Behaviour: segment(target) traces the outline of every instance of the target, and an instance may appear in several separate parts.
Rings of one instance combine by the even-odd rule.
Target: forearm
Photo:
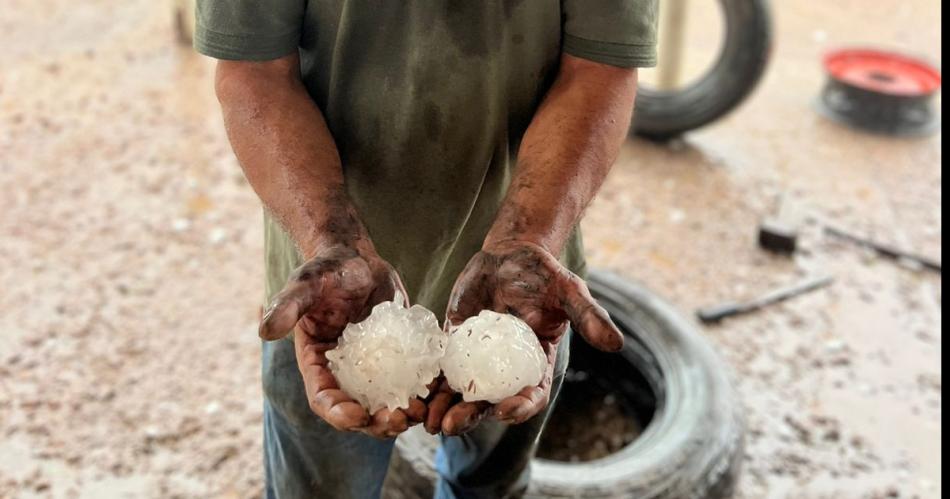
[[[305,257],[310,257],[322,248],[337,244],[371,247],[367,234],[344,191],[341,161],[333,138],[319,109],[308,94],[299,77],[299,62],[295,55],[280,60],[258,63],[220,61],[216,77],[216,89],[229,139],[246,177],[266,208],[290,234]]]
[[[485,246],[509,240],[520,240],[538,244],[553,254],[559,254],[587,205],[600,187],[617,155],[629,128],[636,90],[636,70],[618,68],[564,56],[558,77],[541,104],[525,134],[518,155],[516,172],[505,199],[485,242]]]

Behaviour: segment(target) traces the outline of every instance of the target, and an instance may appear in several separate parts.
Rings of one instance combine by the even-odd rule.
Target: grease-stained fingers
[[[409,406],[404,411],[408,419],[410,427],[411,426],[422,423],[426,420],[427,412],[427,407],[424,401],[418,398],[414,398],[409,402]]]
[[[455,436],[463,434],[474,429],[483,418],[487,415],[491,408],[491,404],[485,401],[479,401],[477,402],[461,402],[453,406],[448,410],[441,423],[443,434],[449,436]]]
[[[378,279],[379,283],[366,298],[363,306],[358,309],[358,313],[354,316],[350,318],[349,322],[356,323],[361,322],[369,316],[373,307],[380,303],[388,301],[399,300],[404,307],[408,307],[409,305],[404,291],[400,291],[400,287],[393,275],[388,274]]]
[[[377,411],[370,416],[368,424],[353,430],[381,439],[392,438],[409,428],[408,420],[404,412],[398,409],[392,411],[386,408]]]
[[[433,393],[430,397],[427,406],[427,412],[424,425],[425,430],[432,435],[442,432],[442,422],[445,415],[451,406],[456,394],[452,392],[445,379],[438,380],[438,386],[433,389]]]
[[[283,338],[291,331],[310,306],[318,300],[322,289],[320,285],[314,286],[308,282],[295,282],[290,284],[275,297],[264,312],[259,328],[259,335],[262,339],[270,341]]]
[[[482,254],[477,254],[467,265],[454,283],[446,311],[446,329],[460,324],[470,317],[477,315],[482,309],[491,308],[493,302],[494,276],[483,267]]]
[[[338,430],[344,431],[365,426],[369,423],[370,417],[364,408],[340,389],[335,378],[326,366],[316,363],[305,363],[309,361],[320,361],[315,358],[298,356],[298,363],[311,410],[317,415]],[[306,349],[317,350],[325,349],[325,345],[298,347],[301,352]]]
[[[397,409],[390,412],[388,419],[387,417],[386,425],[387,437],[392,438],[407,430],[410,426],[410,422],[406,413],[402,409]]]
[[[295,330],[294,344],[299,371],[303,381],[310,408],[318,416],[338,430],[351,430],[358,427],[366,426],[369,422],[369,415],[365,409],[340,389],[336,379],[326,365],[325,352],[334,346],[334,343],[323,343],[315,341],[298,327]]]
[[[524,388],[517,394],[501,401],[495,406],[494,413],[495,418],[502,422],[509,424],[519,424],[524,422],[539,413],[546,407],[549,400],[549,388],[538,386]]]
[[[619,351],[623,345],[623,335],[611,320],[607,312],[594,300],[582,279],[572,273],[567,272],[560,280],[558,288],[561,305],[575,330],[592,346],[602,351],[613,352]]]
[[[364,408],[339,389],[325,389],[313,395],[310,399],[310,406],[312,411],[336,429],[342,431],[346,431],[366,426],[370,422],[370,417]]]
[[[542,340],[541,345],[547,361],[547,365],[540,383],[536,386],[523,387],[517,394],[501,401],[494,406],[493,414],[496,419],[507,424],[518,424],[523,423],[543,410],[550,401],[550,392],[553,380],[554,370],[557,360],[559,340],[553,341]]]

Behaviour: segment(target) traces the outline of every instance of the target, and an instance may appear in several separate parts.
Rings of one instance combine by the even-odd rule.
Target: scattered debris
[[[669,219],[672,223],[676,224],[680,223],[686,219],[686,215],[685,211],[678,209],[672,209],[669,214]]]
[[[833,283],[834,279],[829,276],[810,277],[795,284],[772,291],[757,299],[744,303],[730,302],[699,309],[696,314],[703,323],[715,323],[729,317],[753,312],[765,307],[811,291],[823,288]]]
[[[172,228],[174,232],[183,232],[187,230],[191,227],[191,223],[188,219],[184,218],[177,218],[172,221]]]
[[[209,233],[208,237],[208,241],[212,244],[216,245],[222,243],[227,237],[227,232],[224,228],[216,227]]]
[[[216,401],[212,401],[205,406],[205,413],[208,415],[213,415],[219,412],[221,408],[221,404]]]

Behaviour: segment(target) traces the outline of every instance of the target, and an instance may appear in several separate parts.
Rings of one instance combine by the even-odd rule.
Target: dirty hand
[[[298,366],[302,375],[309,404],[314,413],[339,430],[360,431],[379,438],[393,437],[425,419],[426,405],[419,399],[414,399],[406,410],[382,409],[371,415],[358,403],[342,391],[329,368],[325,353],[335,347],[346,324],[359,322],[366,318],[374,305],[394,298],[397,293],[405,300],[406,294],[402,282],[394,269],[371,249],[356,249],[350,246],[335,245],[321,251],[294,271],[285,287],[274,299],[262,318],[259,333],[264,340],[282,340],[292,328]]]
[[[442,381],[430,401],[425,426],[428,432],[456,435],[469,431],[486,415],[491,414],[500,421],[512,424],[522,423],[543,410],[548,403],[558,344],[570,323],[575,331],[594,347],[606,351],[618,351],[623,345],[623,336],[609,318],[607,312],[595,302],[583,280],[561,265],[553,255],[539,245],[518,241],[505,241],[487,246],[473,256],[458,278],[450,296],[446,319],[446,329],[450,328],[486,309],[515,315],[527,323],[538,337],[548,359],[547,371],[538,386],[526,387],[517,394],[492,405],[486,402],[465,402]]]

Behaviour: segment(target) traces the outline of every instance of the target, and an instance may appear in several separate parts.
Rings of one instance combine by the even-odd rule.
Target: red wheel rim
[[[892,96],[913,97],[924,97],[936,93],[941,84],[941,76],[938,70],[926,62],[903,55],[871,49],[844,49],[828,53],[824,59],[824,67],[831,77],[841,82],[866,90]]]

